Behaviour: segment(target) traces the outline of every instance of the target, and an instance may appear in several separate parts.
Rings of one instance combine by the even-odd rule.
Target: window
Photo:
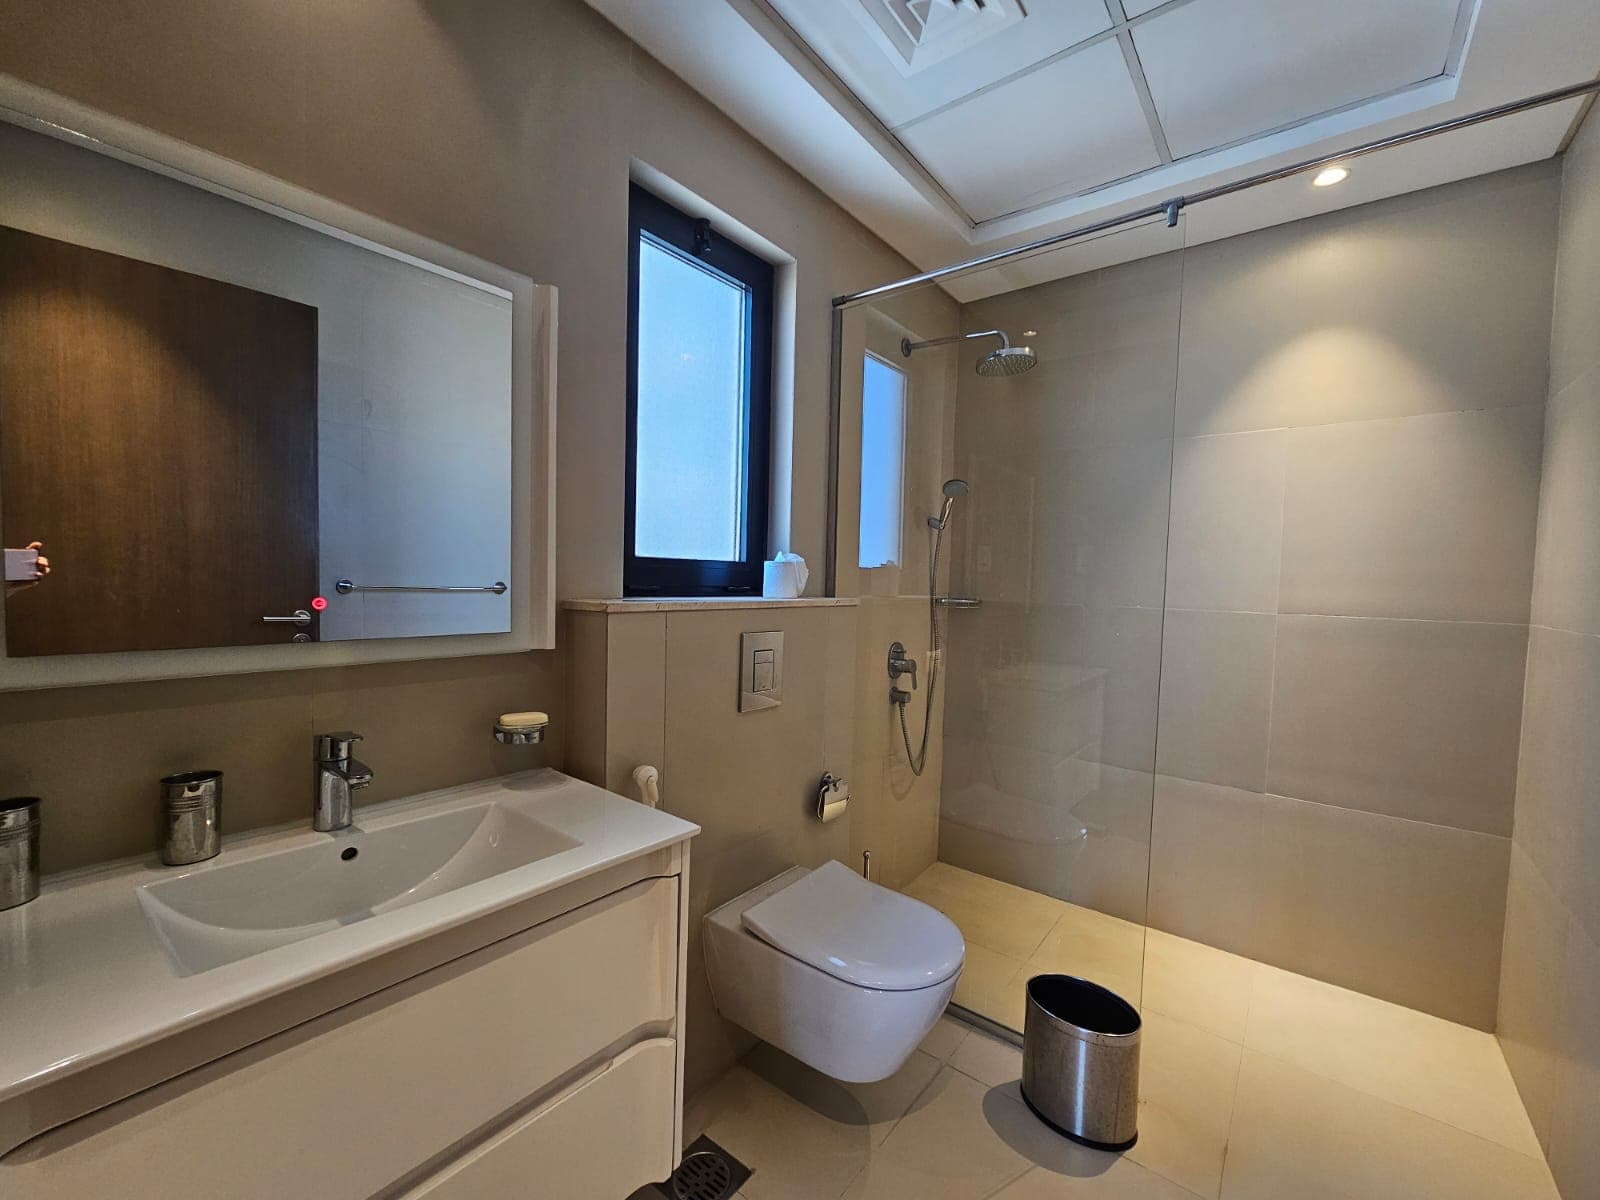
[[[870,353],[864,357],[862,400],[860,510],[858,564],[863,570],[900,564],[901,543],[906,391],[907,381],[905,373]]]
[[[623,590],[626,595],[760,593],[768,517],[773,301],[773,266],[714,232],[706,220],[697,220],[636,186],[630,192],[627,499]]]

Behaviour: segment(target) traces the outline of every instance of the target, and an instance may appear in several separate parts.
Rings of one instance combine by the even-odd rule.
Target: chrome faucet
[[[345,731],[317,735],[317,768],[313,815],[313,829],[326,832],[347,828],[352,824],[352,792],[370,784],[373,778],[371,769],[351,756],[351,746],[363,739],[361,734]]]

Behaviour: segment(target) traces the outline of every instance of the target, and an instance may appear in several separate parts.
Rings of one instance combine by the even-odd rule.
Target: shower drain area
[[[689,1146],[679,1166],[668,1180],[654,1185],[654,1191],[671,1200],[729,1200],[750,1177],[753,1172],[710,1138],[702,1136]]]

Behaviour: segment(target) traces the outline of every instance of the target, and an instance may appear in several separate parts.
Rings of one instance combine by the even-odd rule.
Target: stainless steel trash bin
[[[1047,1124],[1070,1139],[1098,1149],[1122,1151],[1136,1143],[1141,1020],[1137,1011],[1119,996],[1098,984],[1068,975],[1050,974],[1032,977],[1028,982],[1024,1034],[1022,1095],[1031,1110]]]

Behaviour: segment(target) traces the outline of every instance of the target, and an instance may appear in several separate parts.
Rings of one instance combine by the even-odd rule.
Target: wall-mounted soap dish
[[[548,714],[541,712],[503,713],[497,721],[493,731],[494,739],[502,744],[523,746],[543,743],[549,720]]]

